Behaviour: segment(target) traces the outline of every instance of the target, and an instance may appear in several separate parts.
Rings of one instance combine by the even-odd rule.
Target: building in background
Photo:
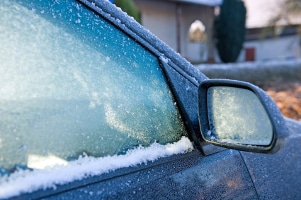
[[[220,63],[219,58],[215,46],[213,36],[213,29],[215,14],[218,7],[222,4],[223,0],[133,0],[141,13],[141,24],[148,29],[166,43],[188,60],[193,63],[215,62]],[[246,34],[244,46],[238,59],[238,62],[251,61],[259,61],[281,59],[292,59],[301,58],[300,38],[301,32],[301,15],[290,17],[289,22],[285,20],[280,21],[277,25],[276,32],[270,33],[268,28],[271,20],[282,8],[280,3],[286,0],[243,0],[247,9]],[[206,40],[199,42],[189,40],[189,31],[192,25],[197,20],[201,21],[205,28]]]
[[[221,5],[222,0],[133,0],[141,13],[141,24],[170,46],[188,60],[193,63],[203,63],[214,59],[214,45],[212,36],[214,17],[214,13],[215,7]],[[196,20],[200,21],[205,27],[206,40],[196,41],[189,40],[189,30],[191,26]]]
[[[243,49],[239,58],[239,61],[260,61],[280,59],[296,59],[301,57],[300,39],[301,31],[300,29],[301,25],[301,13],[298,15],[290,15],[289,13],[276,23],[276,29],[269,28],[272,20],[277,14],[283,11],[283,7],[282,7],[284,0],[244,0],[247,11],[247,19],[246,24],[247,28],[247,32]]]

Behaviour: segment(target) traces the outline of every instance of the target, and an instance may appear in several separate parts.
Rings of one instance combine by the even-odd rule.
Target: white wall
[[[273,38],[255,41],[248,41],[244,43],[244,48],[248,48],[251,47],[255,48],[255,61],[261,61],[277,59],[294,59],[301,58],[300,37],[301,36],[295,35],[292,36],[278,37]],[[245,52],[243,49],[238,60],[239,61],[245,61]]]
[[[166,43],[172,48],[176,50],[177,48],[176,28],[175,11],[176,9],[175,4],[157,1],[140,0],[136,0],[135,3],[141,12],[141,21],[142,25],[148,29],[154,34]]]
[[[213,23],[214,17],[214,8],[206,6],[191,4],[182,4],[181,34],[182,38],[181,43],[181,54],[191,62],[199,62],[206,61],[208,57],[212,57],[213,53],[212,34]],[[188,37],[190,25],[196,20],[202,21],[206,28],[207,40],[206,46],[204,48],[204,44],[192,43],[188,41]],[[206,52],[201,52],[205,50]]]
[[[201,45],[194,43],[190,43],[188,40],[188,36],[190,25],[196,20],[201,20],[206,27],[206,31],[208,36],[209,36],[207,44],[211,44],[211,37],[213,18],[213,7],[211,7],[193,4],[177,4],[181,7],[180,30],[180,41],[177,41],[177,20],[176,16],[177,10],[176,3],[171,1],[149,0],[134,0],[137,6],[141,12],[141,21],[142,25],[148,29],[163,41],[176,51],[178,51],[178,42],[180,47],[180,52],[182,56],[193,62],[199,62],[205,58],[206,58],[207,52],[202,58]],[[210,45],[205,48],[212,52],[213,52],[213,47],[214,46]]]
[[[176,8],[174,4],[166,2],[157,1],[141,0],[136,0],[135,3],[141,12],[141,21],[142,25],[148,29],[154,34],[175,50],[177,49],[176,27],[175,12]]]

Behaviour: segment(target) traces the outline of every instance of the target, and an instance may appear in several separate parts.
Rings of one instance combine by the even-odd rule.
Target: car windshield
[[[73,1],[42,1],[18,0],[14,1],[2,0],[0,4],[0,75],[0,170],[2,174],[7,174],[18,168],[42,169],[48,166],[76,159],[81,155],[100,157],[110,155],[125,154],[128,150],[141,145],[148,146],[155,142],[162,144],[178,141],[182,136],[187,134],[176,105],[156,57],[125,34],[80,4]]]

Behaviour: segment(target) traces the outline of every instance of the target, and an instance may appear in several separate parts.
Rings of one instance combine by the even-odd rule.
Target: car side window
[[[178,141],[183,135],[187,135],[185,128],[157,58],[147,50],[118,29],[83,6],[77,3],[66,1],[17,1],[1,0],[0,5],[0,58],[1,62],[0,67],[0,168],[10,170],[17,166],[41,169],[47,164],[39,162],[41,158],[52,157],[57,158],[55,162],[73,160],[84,154],[97,157],[119,154],[123,154],[128,150],[140,145],[147,146],[155,142],[163,144]]]

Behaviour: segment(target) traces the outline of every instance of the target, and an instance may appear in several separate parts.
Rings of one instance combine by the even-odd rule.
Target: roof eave
[[[213,6],[220,6],[222,4],[223,0],[169,0],[167,1],[172,1],[182,3],[196,4],[200,5]]]

